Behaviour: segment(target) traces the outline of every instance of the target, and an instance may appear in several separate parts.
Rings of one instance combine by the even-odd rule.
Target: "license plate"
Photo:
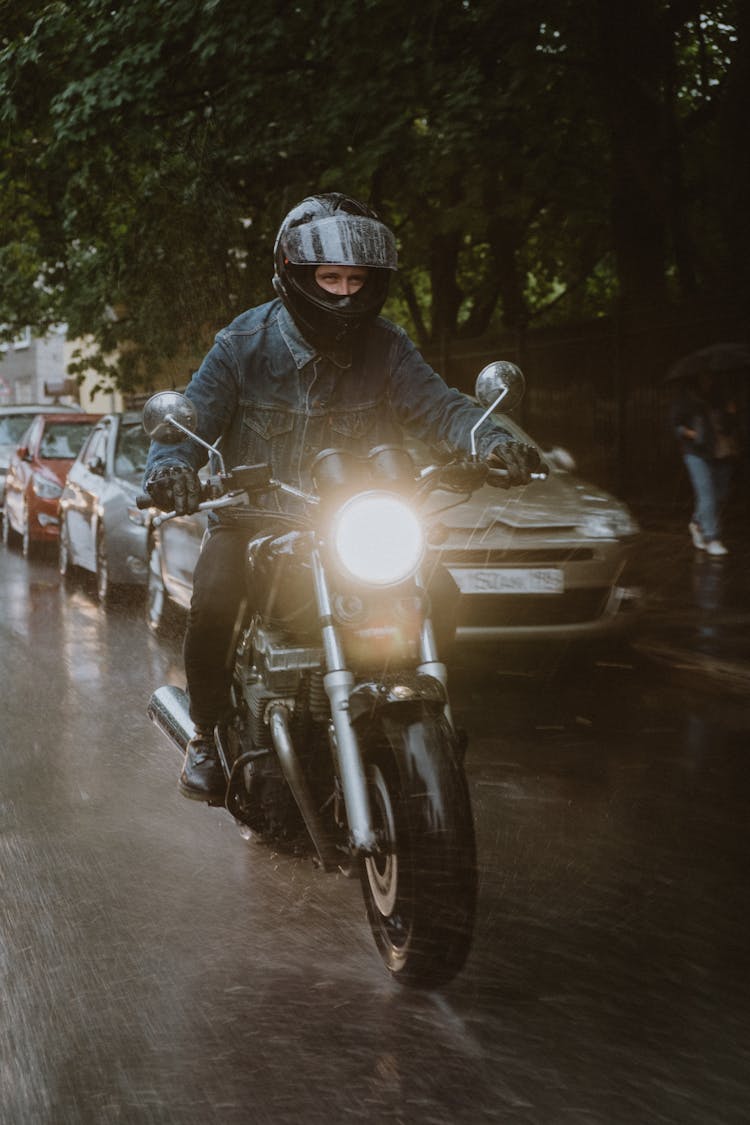
[[[466,594],[483,593],[518,594],[560,594],[564,592],[563,571],[550,568],[455,568],[450,570],[461,592]]]

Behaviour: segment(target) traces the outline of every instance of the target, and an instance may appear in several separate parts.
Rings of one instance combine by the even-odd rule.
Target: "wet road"
[[[454,708],[471,733],[468,767],[477,818],[481,876],[478,930],[467,968],[443,993],[409,994],[389,982],[374,952],[356,884],[244,840],[228,815],[183,801],[175,787],[179,760],[144,716],[146,700],[155,683],[181,681],[178,644],[151,639],[132,605],[105,615],[85,588],[64,593],[51,563],[0,550],[0,1120],[6,1125],[276,1123],[389,1122],[406,1125],[500,1122],[510,1125],[743,1125],[750,1117],[750,1000],[747,912],[748,707],[743,699],[717,699],[669,685],[652,668],[604,667],[554,680],[475,671],[466,660],[454,676]]]

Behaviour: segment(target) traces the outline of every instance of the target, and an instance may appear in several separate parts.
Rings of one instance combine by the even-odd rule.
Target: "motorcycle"
[[[186,434],[210,451],[216,467],[200,509],[251,508],[254,498],[279,490],[300,502],[301,515],[289,518],[289,530],[251,537],[246,554],[247,580],[256,609],[239,631],[234,657],[230,719],[216,727],[216,746],[227,784],[223,806],[246,829],[277,846],[293,846],[302,837],[324,871],[359,875],[369,924],[382,961],[396,980],[410,986],[433,987],[448,983],[463,967],[472,941],[477,893],[476,850],[473,817],[464,764],[466,741],[453,722],[447,690],[447,672],[437,650],[424,570],[430,530],[423,510],[435,490],[468,496],[494,473],[476,454],[476,431],[499,405],[510,410],[524,392],[523,374],[510,362],[488,364],[476,379],[476,396],[485,411],[472,430],[470,456],[417,471],[407,450],[393,446],[377,446],[365,460],[336,448],[321,452],[312,466],[313,493],[273,479],[271,465],[249,465],[226,470],[218,446],[210,446],[194,433],[197,420],[192,402],[175,392],[158,392],[143,407],[145,433],[163,442],[183,441]],[[172,685],[157,688],[149,702],[148,716],[182,753],[194,732],[187,693]],[[154,526],[174,517],[174,512],[154,516]]]

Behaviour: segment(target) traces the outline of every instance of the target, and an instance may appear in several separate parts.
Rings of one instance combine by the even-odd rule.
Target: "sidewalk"
[[[642,623],[632,645],[636,651],[690,682],[691,687],[750,694],[750,529],[739,514],[728,522],[724,540],[731,553],[721,558],[714,558],[694,549],[690,540],[686,521],[678,521],[673,514],[649,513],[640,517],[643,531],[638,560],[638,578],[644,588],[645,608]]]

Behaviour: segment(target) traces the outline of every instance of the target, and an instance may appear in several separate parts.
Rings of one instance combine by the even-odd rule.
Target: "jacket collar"
[[[282,305],[279,312],[278,323],[281,334],[288,348],[297,367],[300,371],[314,359],[322,357],[330,361],[336,366],[342,369],[351,367],[352,359],[351,352],[349,348],[336,352],[323,354],[303,337],[285,306]]]

